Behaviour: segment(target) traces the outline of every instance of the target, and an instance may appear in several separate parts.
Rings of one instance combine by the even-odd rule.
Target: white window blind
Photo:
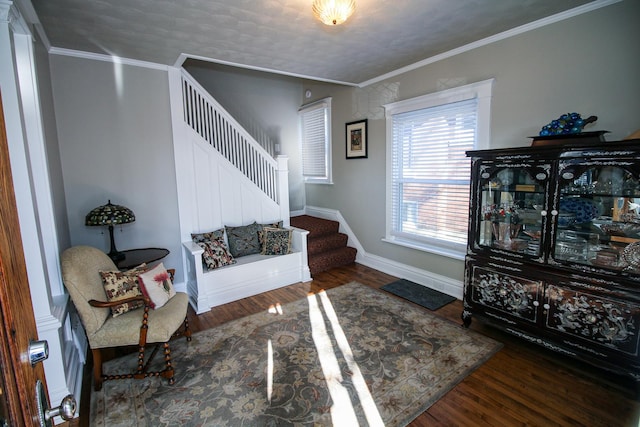
[[[407,234],[446,241],[454,244],[465,245],[467,237],[470,162],[464,151],[473,149],[476,132],[476,108],[478,102],[474,99],[420,110],[395,115],[393,119],[394,148],[393,153],[393,212],[394,234],[399,235]]]
[[[330,140],[330,108],[331,104],[330,99],[325,99],[310,105],[302,107],[299,112],[300,116],[301,134],[302,172],[306,182],[327,183],[331,183]]]
[[[469,214],[470,174],[470,161],[465,152],[479,147],[480,133],[484,139],[490,114],[481,110],[491,105],[478,97],[477,88],[473,85],[469,91],[456,91],[455,96],[425,96],[387,106],[388,139],[390,144],[390,185],[387,239],[434,252],[459,258],[463,257],[466,250]]]

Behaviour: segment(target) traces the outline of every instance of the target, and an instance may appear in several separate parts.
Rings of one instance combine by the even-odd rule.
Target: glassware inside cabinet
[[[595,267],[640,274],[640,185],[636,175],[623,167],[614,166],[590,167],[583,170],[577,165],[569,165],[566,169],[560,171],[561,182],[559,206],[557,220],[557,232],[553,256],[556,261],[582,264]]]
[[[476,242],[481,246],[490,247],[536,256],[540,256],[540,245],[542,229],[542,215],[545,204],[545,189],[539,182],[535,180],[530,169],[526,168],[504,168],[491,175],[487,176],[482,180],[479,229]]]

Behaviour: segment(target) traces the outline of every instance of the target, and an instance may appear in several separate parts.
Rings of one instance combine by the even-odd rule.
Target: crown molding
[[[188,59],[192,59],[229,66],[237,68],[247,69],[256,71],[269,73],[303,79],[347,86],[358,87],[356,83],[333,80],[293,73],[261,67],[254,66],[215,59],[207,57],[182,53],[173,65],[178,68]]]
[[[120,57],[114,55],[102,54],[54,47],[49,49],[49,53],[53,55],[67,56],[85,59],[101,61],[114,63],[133,66],[146,68],[164,71],[168,70],[169,66],[162,64]]]
[[[558,22],[614,4],[623,0],[597,0],[590,3],[556,14],[503,32],[468,44],[417,62],[371,79],[357,84],[357,86],[362,88],[425,66],[486,45],[512,37]]]

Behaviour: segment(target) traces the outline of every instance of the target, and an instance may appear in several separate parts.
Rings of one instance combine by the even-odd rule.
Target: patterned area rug
[[[330,290],[195,334],[190,344],[183,337],[171,343],[177,382],[172,387],[162,378],[105,381],[102,391],[91,393],[91,426],[323,426],[356,425],[405,426],[501,348],[500,343],[431,314],[419,307],[356,282]],[[105,372],[136,366],[136,355],[130,355],[105,363]]]

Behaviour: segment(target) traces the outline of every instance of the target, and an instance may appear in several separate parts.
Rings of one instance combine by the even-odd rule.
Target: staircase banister
[[[280,209],[280,217],[283,221],[284,227],[289,227],[290,213],[290,209],[288,193],[289,184],[288,179],[288,156],[284,155],[280,155],[276,158],[277,164],[277,180],[279,200],[278,201]]]
[[[206,89],[189,74],[186,70],[182,69],[182,78],[186,81],[198,91],[202,97],[218,111],[225,116],[225,119],[236,128],[236,129],[260,154],[263,157],[275,167],[277,167],[277,162],[270,153],[259,144],[252,135],[248,133],[240,123],[216,100],[212,97]]]

